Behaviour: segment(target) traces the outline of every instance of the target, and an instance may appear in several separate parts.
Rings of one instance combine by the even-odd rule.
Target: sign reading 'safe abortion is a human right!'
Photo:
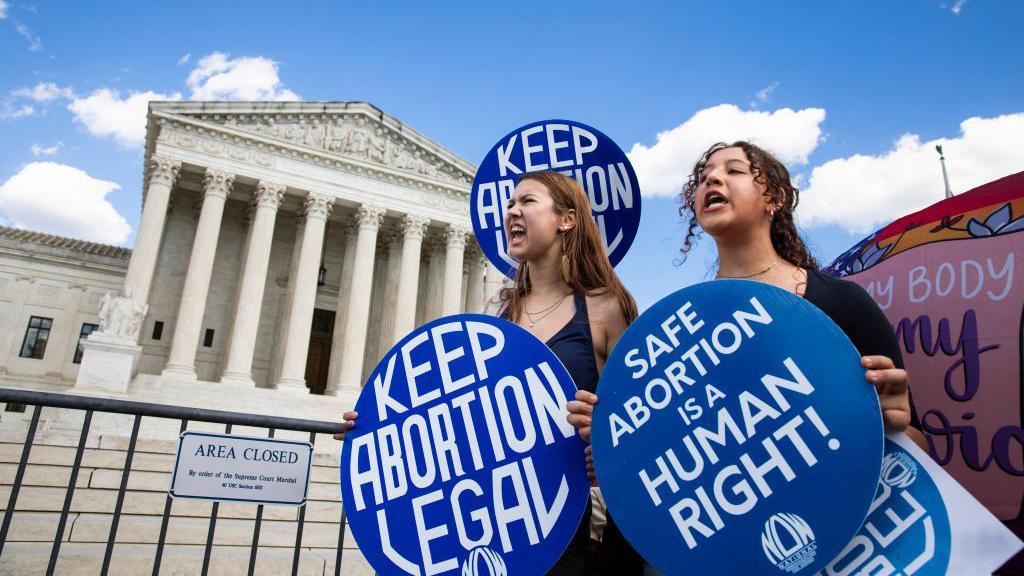
[[[665,298],[647,310],[623,335],[603,368],[593,420],[592,440],[596,473],[610,512],[625,536],[643,557],[667,574],[814,574],[835,557],[849,542],[863,522],[875,493],[883,452],[882,422],[876,391],[865,380],[858,353],[840,328],[809,302],[782,290],[759,282],[725,280],[690,286]]]
[[[542,342],[515,324],[488,316],[468,314],[442,318],[413,331],[384,356],[364,388],[356,405],[360,418],[347,435],[341,459],[341,481],[345,511],[362,553],[379,574],[494,576],[509,574],[544,575],[564,551],[580,523],[589,493],[583,444],[566,420],[566,404],[576,390],[565,368]]]

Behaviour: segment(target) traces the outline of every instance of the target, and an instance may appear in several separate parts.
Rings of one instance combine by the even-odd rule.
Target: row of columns
[[[370,301],[378,235],[386,210],[378,205],[362,204],[346,234],[344,263],[336,313],[335,328],[327,394],[360,387],[367,341]],[[289,280],[279,334],[274,387],[305,393],[304,377],[317,287],[317,279],[327,220],[335,203],[333,197],[311,192],[306,197],[289,272]],[[169,356],[163,376],[196,379],[195,363],[225,204],[233,186],[234,175],[207,168],[203,181],[203,197]],[[230,331],[222,382],[253,385],[252,367],[277,212],[286,190],[283,185],[259,181],[254,197],[237,296],[237,303]],[[126,294],[144,305],[148,300],[171,192],[181,164],[155,155],[150,163],[147,192],[136,242],[125,281]],[[387,283],[395,305],[385,307],[380,340],[392,345],[414,328],[422,246],[429,219],[412,213],[403,218],[400,238],[393,238],[388,245],[389,278],[397,277],[397,284]],[[457,314],[462,306],[463,263],[469,228],[457,225],[447,226],[442,291],[434,296],[441,315]],[[483,266],[472,266],[469,271],[467,302],[479,302],[492,291],[484,288]]]

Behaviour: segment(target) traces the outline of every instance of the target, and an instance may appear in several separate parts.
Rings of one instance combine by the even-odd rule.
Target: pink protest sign
[[[1012,520],[1021,515],[1024,499],[1024,383],[1022,371],[1024,340],[1024,237],[1024,171],[979,187],[902,218],[867,237],[832,263],[825,271],[859,283],[873,296],[895,327],[910,378],[914,399],[933,458],[1001,520]]]

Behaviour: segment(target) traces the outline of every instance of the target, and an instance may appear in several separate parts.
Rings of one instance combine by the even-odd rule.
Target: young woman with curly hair
[[[718,267],[715,277],[761,281],[803,297],[827,314],[846,333],[862,356],[865,377],[878,391],[885,426],[891,430],[905,430],[921,446],[925,439],[914,427],[917,422],[910,398],[908,378],[894,332],[886,317],[866,292],[856,284],[823,274],[798,232],[793,218],[800,196],[785,166],[764,149],[745,141],[714,144],[698,159],[681,194],[680,214],[687,222],[687,232],[681,251],[685,259],[702,231],[713,237],[718,251]],[[592,410],[598,396],[581,390],[569,405],[569,421],[578,428],[581,437],[589,442]]]

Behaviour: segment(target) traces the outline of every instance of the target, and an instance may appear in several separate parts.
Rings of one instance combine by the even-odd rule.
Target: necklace
[[[541,321],[556,310],[568,296],[570,294],[565,294],[552,305],[540,311],[534,312],[532,313],[523,306],[523,312],[527,314],[529,327],[533,328],[537,322]],[[535,318],[535,314],[540,317]]]
[[[754,272],[749,274],[741,275],[723,275],[720,273],[716,273],[716,279],[746,279],[762,275],[767,273],[774,269],[777,265],[777,262],[773,261],[772,263],[763,269]]]

